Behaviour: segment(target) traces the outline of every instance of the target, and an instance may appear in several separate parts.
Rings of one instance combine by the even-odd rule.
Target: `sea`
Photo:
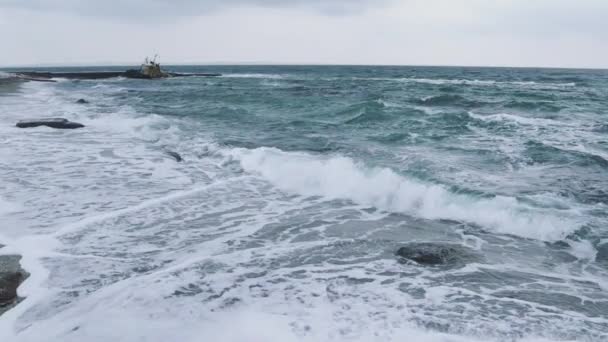
[[[433,342],[493,341],[608,341],[608,70],[387,66],[166,66],[168,70],[185,73],[218,72],[221,77],[179,77],[157,80],[126,79],[84,80],[59,79],[57,83],[8,81],[11,70],[4,70],[0,87],[0,245],[0,254],[18,254],[29,276],[18,290],[21,302],[0,317],[0,341],[133,342],[182,342],[410,341]],[[60,117],[84,124],[84,129],[15,128],[20,119]],[[396,253],[402,249],[415,250],[445,247],[437,262]],[[51,68],[50,71],[123,70],[127,67]]]

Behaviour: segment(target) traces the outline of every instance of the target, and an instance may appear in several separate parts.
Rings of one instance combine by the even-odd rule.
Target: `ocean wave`
[[[0,86],[6,86],[25,82],[25,80],[12,73],[9,73],[0,71]]]
[[[220,77],[229,78],[244,78],[263,79],[282,79],[286,78],[286,75],[276,74],[251,73],[232,73],[230,74],[224,74]]]
[[[383,109],[385,106],[382,102],[376,101],[368,101],[350,106],[339,113],[340,115],[351,114],[349,115],[355,114],[343,122],[346,124],[361,124],[385,120],[388,117],[384,114]]]
[[[608,124],[595,124],[592,129],[593,132],[602,133],[608,133]]]
[[[469,108],[482,106],[485,104],[479,101],[471,100],[459,95],[445,94],[440,95],[436,95],[423,97],[415,101],[417,104],[431,106],[460,106]]]
[[[418,78],[401,78],[399,81],[420,83],[436,85],[480,85],[485,86],[494,85],[501,82],[490,80],[478,80],[456,79],[440,79]]]
[[[550,119],[538,118],[532,118],[524,117],[506,113],[500,113],[496,114],[484,115],[476,114],[472,112],[468,112],[468,114],[471,118],[479,120],[486,122],[509,122],[518,124],[523,125],[544,126],[551,125],[558,125],[563,123],[558,121]]]
[[[574,165],[585,167],[595,166],[603,168],[608,168],[608,155],[599,151],[593,151],[580,145],[572,147],[566,147],[548,142],[543,142],[531,140],[525,143],[526,149],[524,155],[529,159],[531,163],[538,164],[545,164]]]
[[[534,101],[536,102],[528,101],[510,101],[506,103],[505,102],[504,107],[509,108],[528,110],[538,110],[546,112],[550,112],[555,113],[560,111],[566,107],[555,105],[553,101]]]
[[[386,134],[375,136],[370,137],[370,140],[376,141],[385,144],[396,144],[401,142],[412,137],[409,133],[388,133],[390,134]]]
[[[4,78],[8,78],[16,76],[14,74],[1,71],[0,72],[0,79]]]
[[[383,78],[375,77],[371,77],[367,78],[363,77],[356,77],[352,80],[360,80],[383,81],[395,82],[412,83],[435,85],[456,85],[502,87],[507,86],[521,88],[554,89],[558,89],[575,87],[579,84],[575,82],[547,82],[525,81],[507,81],[489,80],[467,79],[428,78],[408,77]],[[332,79],[326,79],[329,80],[340,80],[337,78]]]
[[[322,196],[329,199],[343,199],[397,213],[403,213],[427,219],[448,219],[473,223],[500,233],[517,235],[524,237],[550,241],[562,239],[577,228],[577,223],[571,213],[564,210],[535,208],[522,203],[513,197],[497,196],[490,198],[482,198],[452,193],[440,185],[427,184],[406,178],[387,168],[373,168],[367,167],[349,158],[340,156],[325,158],[304,153],[286,152],[272,148],[258,148],[253,150],[241,149],[233,149],[228,152],[229,156],[239,161],[244,170],[258,174],[282,190],[305,196]]]
[[[570,83],[552,83],[528,81],[501,81],[491,80],[447,79],[410,78],[401,78],[397,80],[405,82],[410,82],[427,84],[438,85],[460,85],[483,86],[502,86],[506,85],[511,86],[536,88],[543,87],[556,88],[575,87],[576,83],[568,82]]]
[[[0,96],[6,95],[9,94],[13,94],[17,92],[22,84],[26,82],[25,81],[16,77],[7,77],[5,78],[0,78]]]

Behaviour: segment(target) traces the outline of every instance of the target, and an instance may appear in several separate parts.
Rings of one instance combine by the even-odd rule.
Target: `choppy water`
[[[152,81],[122,79],[0,86],[0,243],[7,245],[1,252],[23,254],[22,265],[32,274],[19,290],[26,300],[0,318],[1,341],[514,341],[604,341],[608,339],[608,71],[390,67],[174,67],[175,72],[224,72],[221,78],[180,78]],[[445,266],[423,266],[396,258],[396,249],[413,242],[456,243],[471,249],[473,257]],[[18,119],[61,116],[87,125],[85,129],[65,131],[42,128],[23,130],[13,127]],[[180,164],[164,153],[175,150],[185,158]],[[75,104],[82,97],[91,104]]]

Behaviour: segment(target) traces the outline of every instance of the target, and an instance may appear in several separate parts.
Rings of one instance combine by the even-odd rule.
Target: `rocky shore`
[[[22,282],[27,278],[28,274],[21,267],[19,262],[22,256],[14,255],[0,255],[0,315],[7,311],[17,304],[22,299],[17,296],[17,289]],[[2,247],[0,244],[0,250]]]

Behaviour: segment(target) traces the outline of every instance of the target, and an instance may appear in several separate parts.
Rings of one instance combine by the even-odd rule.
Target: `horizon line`
[[[162,65],[169,66],[361,66],[394,67],[448,67],[457,68],[508,68],[515,69],[519,68],[524,69],[559,69],[582,70],[608,70],[608,67],[601,67],[579,66],[575,67],[561,66],[534,66],[536,65],[524,66],[496,65],[484,65],[430,64],[394,64],[374,63],[370,64],[362,63],[316,63],[312,62],[304,63],[276,62],[259,62],[251,61],[245,62],[232,61],[228,62],[176,62],[162,63]],[[19,64],[0,65],[0,69],[31,68],[40,68],[79,67],[83,68],[90,67],[111,67],[140,66],[141,62],[131,63],[133,62],[86,62],[84,63],[75,63],[71,64],[57,63]]]

